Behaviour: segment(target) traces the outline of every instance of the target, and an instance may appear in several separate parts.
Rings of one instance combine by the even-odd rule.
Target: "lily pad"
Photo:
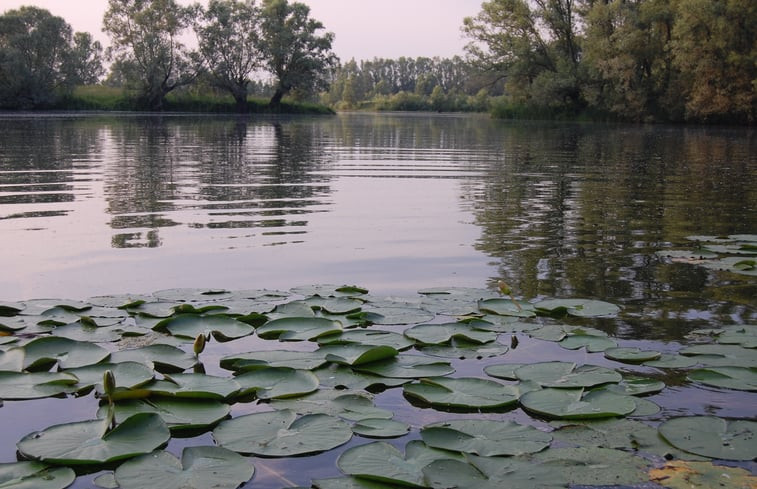
[[[749,391],[757,391],[757,368],[739,367],[713,367],[705,369],[697,369],[690,372],[687,379],[697,382],[712,386],[730,389]]]
[[[33,373],[7,372],[0,372],[0,399],[10,400],[33,399],[45,398],[76,391],[75,385],[78,381],[77,377],[68,373],[54,372],[37,372]]]
[[[507,386],[491,380],[471,377],[467,378],[454,378],[437,377],[433,378],[423,378],[417,383],[405,384],[403,388],[404,394],[422,401],[436,407],[452,408],[461,410],[474,411],[482,409],[490,409],[511,407],[517,403],[520,392],[516,386]]]
[[[660,425],[659,432],[673,446],[682,450],[699,455],[713,458],[729,460],[751,460],[757,458],[757,444],[754,439],[757,434],[757,422],[753,421],[741,420],[728,421],[724,419],[711,416],[693,416],[670,419]]]
[[[399,351],[408,349],[414,345],[416,342],[401,334],[393,332],[373,329],[360,329],[356,330],[343,331],[342,333],[318,338],[319,344],[326,345],[350,343],[354,343],[366,345],[385,346],[389,346]]]
[[[633,397],[611,393],[603,390],[586,392],[582,389],[562,389],[549,388],[525,393],[519,400],[524,409],[534,414],[551,418],[566,419],[583,419],[602,418],[628,415],[637,408]]]
[[[585,347],[587,352],[600,352],[617,347],[617,342],[614,340],[605,336],[601,336],[581,334],[570,334],[557,343],[563,348],[571,350],[576,350]]]
[[[558,315],[567,314],[580,317],[611,317],[617,315],[621,308],[613,304],[603,301],[587,299],[548,299],[532,304],[538,312],[546,313],[552,315]]]
[[[348,344],[342,345],[334,344],[321,347],[318,352],[324,354],[327,361],[341,364],[354,366],[361,365],[393,358],[397,356],[398,352],[395,348],[388,346],[360,345],[361,344]]]
[[[155,413],[161,417],[170,430],[191,430],[208,427],[216,424],[228,415],[230,411],[230,405],[215,400],[207,399],[192,400],[168,398],[149,399],[121,401],[116,403],[114,412],[116,421],[120,423],[139,413]],[[98,417],[105,419],[108,415],[109,406],[103,405],[98,411]]]
[[[269,367],[243,373],[235,378],[237,383],[241,386],[241,394],[255,393],[256,397],[260,399],[274,399],[301,396],[318,390],[319,380],[311,371],[295,369],[287,367]]]
[[[364,437],[373,438],[394,438],[406,435],[409,432],[410,428],[407,424],[397,421],[387,419],[375,418],[370,418],[357,421],[352,428],[354,433]]]
[[[213,431],[213,437],[220,446],[240,453],[271,457],[283,457],[310,454],[333,449],[349,441],[352,436],[350,426],[344,421],[329,415],[319,414],[306,415],[299,417],[291,410],[270,411],[245,415],[222,422]]]
[[[412,379],[402,379],[390,378],[362,372],[356,372],[351,368],[343,365],[335,364],[329,364],[312,371],[318,377],[321,386],[336,389],[364,390],[374,387],[393,387],[401,385],[410,381]]]
[[[357,370],[385,377],[398,378],[414,378],[443,376],[454,372],[454,368],[447,362],[440,361],[417,355],[402,354],[390,359],[354,366]]]
[[[498,334],[493,332],[478,330],[465,323],[444,323],[442,324],[423,324],[414,326],[404,331],[405,336],[410,338],[421,344],[430,345],[448,343],[454,338],[462,339],[470,343],[477,343],[481,344],[496,341]]]
[[[536,316],[535,307],[531,303],[502,298],[492,298],[479,301],[478,306],[479,310],[486,313],[523,318],[533,317]]]
[[[642,362],[644,366],[659,368],[682,369],[691,367],[697,364],[697,360],[693,357],[689,357],[676,354],[668,354],[664,353],[656,360]]]
[[[232,339],[240,338],[251,334],[256,330],[253,326],[224,315],[211,315],[181,314],[159,322],[154,329],[161,331],[166,331],[175,336],[194,339],[201,334],[208,336],[213,335],[213,337],[219,341],[228,341]]]
[[[170,435],[167,427],[159,415],[152,413],[141,413],[130,417],[111,431],[107,431],[108,420],[94,420],[56,425],[39,432],[31,433],[20,440],[17,444],[18,451],[25,457],[51,463],[71,465],[78,464],[94,464],[111,462],[150,452],[168,441]]]
[[[240,384],[233,379],[226,377],[213,376],[199,373],[178,373],[174,374],[165,374],[165,380],[156,381],[143,387],[151,393],[159,395],[184,398],[225,400],[237,393],[241,388]]]
[[[115,478],[120,489],[142,489],[146,487],[158,487],[162,489],[205,489],[211,487],[221,489],[234,489],[251,479],[254,473],[254,468],[246,459],[235,452],[219,447],[212,446],[184,447],[181,461],[168,452],[158,451],[131,459],[120,465],[115,472]]]
[[[193,356],[176,347],[170,345],[154,344],[139,348],[123,350],[111,353],[110,361],[113,363],[119,363],[127,361],[132,361],[142,363],[161,372],[180,372],[193,367],[197,363],[197,359]]]
[[[266,350],[236,354],[233,354],[220,359],[220,367],[231,370],[240,371],[253,370],[265,367],[289,367],[297,369],[310,370],[317,368],[327,363],[327,361],[324,354],[317,352],[308,352],[284,350]]]
[[[270,321],[257,329],[257,335],[264,339],[276,338],[282,341],[296,341],[315,340],[322,336],[340,333],[342,328],[339,322],[323,318],[309,317],[286,317]]]
[[[392,412],[375,406],[369,394],[365,393],[346,393],[340,390],[322,389],[306,396],[295,399],[275,399],[270,404],[277,409],[287,409],[302,414],[325,414],[340,417],[352,421],[361,421],[365,419],[390,419],[394,416]]]
[[[405,455],[393,446],[385,442],[375,442],[350,448],[344,451],[337,460],[337,464],[344,473],[358,477],[396,485],[425,488],[427,486],[424,479],[423,468],[435,460],[444,459],[454,459],[459,460],[463,458],[446,451],[430,448],[418,440],[409,442],[406,446]]]
[[[363,308],[363,312],[369,313],[373,314],[370,321],[374,324],[385,325],[400,325],[415,324],[428,321],[434,318],[434,314],[417,308],[399,307],[379,307],[374,304],[366,304]]]
[[[103,374],[109,369],[114,376],[116,388],[129,389],[145,385],[154,378],[154,371],[143,364],[135,362],[123,362],[118,364],[104,363],[73,369],[66,370],[65,372],[76,376],[78,379],[77,389],[82,389],[93,386],[101,393],[103,392],[102,384],[103,380]]]
[[[429,486],[435,489],[465,488],[488,489],[501,489],[505,487],[550,489],[565,488],[564,478],[560,472],[516,457],[507,458],[499,457],[479,457],[468,455],[469,463],[458,460],[443,459],[434,461],[422,469]]]
[[[24,367],[28,370],[48,369],[51,365],[57,363],[62,368],[76,368],[98,363],[108,358],[110,353],[105,349],[95,344],[71,340],[66,337],[41,337],[33,340],[23,346],[25,354]]]
[[[647,472],[649,464],[646,460],[623,451],[605,448],[587,447],[577,447],[575,448],[555,448],[538,453],[533,456],[533,460],[546,468],[551,468],[558,471],[564,478],[565,482],[574,485],[605,486],[613,486],[619,484],[632,485],[649,481]]]
[[[420,348],[421,352],[427,355],[436,357],[462,359],[478,359],[498,357],[509,351],[509,347],[500,343],[494,342],[484,344],[472,343],[452,338],[449,345],[439,345],[427,346]]]
[[[718,366],[757,367],[757,350],[743,347],[736,345],[704,344],[689,346],[680,350],[679,354],[693,357],[697,362],[706,366]]]
[[[478,419],[459,419],[428,425],[422,428],[420,433],[423,440],[430,447],[485,456],[508,456],[535,453],[545,449],[549,446],[553,437],[547,433],[530,426],[523,425],[509,421],[498,421]]]
[[[73,483],[76,477],[74,470],[68,467],[51,467],[45,464],[35,461],[20,461],[22,462],[6,463],[0,464],[0,488],[7,489],[64,489]]]
[[[616,383],[622,380],[621,374],[609,368],[591,365],[583,365],[579,366],[570,362],[542,362],[522,366],[513,372],[521,381],[534,381],[543,387],[564,388],[591,387],[609,383]]]
[[[604,349],[604,356],[608,359],[631,364],[637,364],[660,359],[661,353],[656,351],[642,350],[636,347],[621,347],[617,348]]]
[[[729,467],[721,465],[715,465],[711,462],[700,462],[670,461],[664,467],[652,469],[649,473],[651,480],[672,489],[708,488],[731,489],[757,488],[757,476],[753,475],[748,471],[737,467]]]
[[[635,396],[640,396],[654,394],[660,392],[666,387],[665,383],[659,380],[649,378],[632,376],[626,376],[619,384],[609,384],[602,387],[604,389],[614,393]]]

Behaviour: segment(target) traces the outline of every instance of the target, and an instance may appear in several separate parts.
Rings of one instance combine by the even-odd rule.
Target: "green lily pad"
[[[21,372],[24,367],[25,353],[23,348],[17,347],[8,349],[7,351],[0,351],[0,371]]]
[[[170,430],[191,430],[208,427],[214,425],[226,417],[230,411],[230,405],[211,399],[201,399],[193,400],[169,398],[159,398],[155,399],[148,399],[120,401],[116,403],[114,412],[116,421],[120,423],[139,413],[153,413],[159,415]],[[98,411],[98,417],[107,418],[109,406],[103,405]]]
[[[336,364],[329,364],[312,371],[318,377],[321,386],[336,389],[364,390],[373,387],[393,387],[401,385],[410,381],[412,379],[400,379],[384,377],[372,374],[354,371],[352,368],[342,365]]]
[[[220,362],[220,366],[225,369],[237,371],[253,370],[265,367],[289,367],[297,369],[310,370],[317,368],[327,363],[325,355],[319,352],[308,352],[284,350],[267,350],[235,354],[221,358]]]
[[[484,372],[488,375],[497,378],[508,380],[519,380],[515,372],[515,371],[525,365],[520,363],[516,364],[494,364],[484,367]]]
[[[533,460],[546,468],[551,468],[558,471],[563,477],[564,482],[574,485],[605,486],[613,486],[619,484],[630,485],[648,482],[647,470],[650,465],[647,461],[624,451],[605,448],[587,447],[577,447],[575,448],[555,448],[538,453],[533,456]]]
[[[370,321],[374,324],[383,325],[405,325],[421,323],[432,320],[435,316],[433,313],[416,308],[400,307],[380,307],[373,304],[366,304],[363,308],[363,312],[373,314]]]
[[[397,421],[387,419],[375,418],[370,418],[357,421],[352,428],[354,433],[364,437],[373,438],[394,438],[406,435],[409,432],[410,428],[407,424]]]
[[[697,362],[706,366],[715,366],[719,367],[726,366],[751,367],[757,367],[757,350],[746,348],[736,345],[706,344],[689,346],[680,350],[679,354],[693,357]]]
[[[510,407],[516,404],[520,393],[517,387],[501,384],[491,380],[471,377],[467,378],[454,378],[436,377],[434,378],[423,378],[418,383],[404,384],[403,389],[404,394],[422,401],[436,407],[451,408],[470,411]]]
[[[361,365],[355,367],[356,370],[366,372],[385,377],[396,378],[414,378],[443,376],[454,372],[454,368],[447,362],[440,361],[417,355],[402,354],[393,358]]]
[[[729,460],[752,460],[757,458],[757,444],[754,439],[757,434],[757,422],[753,421],[741,420],[728,421],[724,419],[711,416],[694,416],[670,419],[664,422],[659,426],[659,431],[666,441],[675,447],[688,452],[707,457]]]
[[[423,468],[423,473],[429,486],[435,489],[466,488],[487,489],[501,489],[505,487],[550,489],[565,488],[566,484],[563,477],[558,470],[549,469],[541,465],[531,463],[525,460],[515,457],[506,458],[502,457],[481,457],[468,455],[469,463],[458,460],[443,459],[434,461]]]
[[[319,380],[311,371],[295,369],[287,367],[268,367],[243,373],[235,378],[237,383],[241,386],[241,394],[248,394],[254,392],[258,399],[274,399],[301,396],[318,390]]]
[[[221,289],[186,288],[174,288],[172,289],[165,289],[153,292],[152,295],[162,301],[174,301],[182,303],[187,302],[193,302],[214,300],[218,300],[232,297],[231,292]]]
[[[142,413],[130,417],[111,431],[107,431],[108,420],[94,420],[56,425],[39,432],[31,433],[20,440],[17,444],[18,451],[25,457],[51,463],[70,465],[79,464],[94,464],[111,462],[150,452],[168,441],[170,437],[169,431],[161,417],[153,413]]]
[[[74,470],[68,467],[49,467],[48,465],[35,461],[20,461],[22,462],[4,463],[0,464],[0,488],[7,489],[64,489],[72,484],[76,477]]]
[[[335,315],[346,315],[360,311],[364,303],[362,301],[355,299],[346,297],[336,298],[323,298],[319,296],[315,296],[307,299],[305,301],[311,308],[324,313]]]
[[[733,326],[724,328],[717,337],[717,342],[721,344],[737,344],[747,348],[757,348],[757,326],[753,325],[746,325],[744,326]]]
[[[371,480],[347,476],[349,477],[339,477],[323,479],[316,479],[312,480],[312,487],[319,489],[397,489],[395,485]],[[304,488],[291,488],[294,489],[306,489]]]
[[[258,336],[265,339],[276,338],[282,341],[296,341],[315,340],[322,336],[340,333],[342,328],[339,322],[323,318],[309,317],[286,317],[270,321],[257,329]]]
[[[626,376],[619,384],[609,384],[601,387],[602,389],[619,394],[634,396],[641,396],[653,394],[660,392],[666,387],[664,382],[654,379],[632,376]]]
[[[730,389],[749,391],[757,391],[757,368],[739,367],[712,367],[705,369],[697,369],[690,372],[688,376],[689,380],[712,386]]]
[[[19,313],[25,309],[26,305],[22,303],[18,302],[0,301],[0,316],[13,316]]]
[[[174,374],[165,374],[165,380],[156,381],[148,385],[143,388],[153,394],[183,398],[224,400],[237,393],[241,388],[240,384],[234,379],[197,373],[178,373]]]
[[[605,336],[600,336],[580,334],[570,334],[557,343],[562,347],[571,350],[576,350],[584,347],[589,352],[600,352],[617,347],[617,342],[614,340]]]
[[[350,448],[344,451],[337,460],[337,464],[344,473],[358,477],[396,485],[424,488],[428,487],[425,483],[423,472],[423,468],[435,460],[444,459],[454,459],[461,460],[461,457],[446,451],[430,448],[418,440],[407,443],[405,450],[405,455],[393,446],[385,442],[374,442]]]
[[[464,323],[444,323],[442,324],[423,324],[414,326],[404,331],[404,335],[412,339],[421,344],[430,345],[448,343],[454,338],[462,339],[470,343],[477,343],[481,344],[496,341],[498,334],[493,332],[477,330]]]
[[[234,489],[251,479],[254,473],[254,468],[246,459],[235,452],[220,447],[209,446],[183,448],[181,461],[168,452],[158,451],[129,460],[119,466],[114,473],[119,489],[141,489],[147,487],[158,487],[162,489],[204,489],[212,487],[219,489]]]
[[[609,383],[616,383],[622,380],[621,374],[609,368],[590,365],[579,366],[570,362],[541,362],[520,367],[514,372],[518,379],[525,381],[534,381],[543,387],[564,388],[591,387]]]
[[[289,410],[272,411],[245,415],[222,422],[213,431],[213,437],[220,446],[240,453],[271,457],[283,457],[310,454],[330,450],[348,442],[352,436],[350,426],[344,421],[329,415],[319,414],[304,415],[298,418],[294,412]]]
[[[118,341],[126,334],[133,336],[147,334],[149,330],[135,326],[131,326],[127,327],[122,324],[118,324],[110,326],[94,326],[80,322],[76,322],[54,328],[52,332],[54,336],[64,337],[73,340],[82,342],[99,343],[114,342]]]
[[[663,353],[658,360],[646,361],[642,365],[651,367],[660,368],[680,369],[689,368],[697,364],[697,360],[693,357],[689,357],[676,354],[669,354]]]
[[[604,349],[604,356],[608,359],[631,364],[637,364],[660,359],[661,353],[656,351],[642,350],[636,347],[620,347],[616,348]]]
[[[617,315],[620,310],[618,306],[604,301],[585,299],[550,299],[537,302],[533,305],[537,312],[546,313],[552,315],[560,315],[567,314],[580,317],[611,317]]]
[[[526,410],[537,415],[550,418],[567,419],[586,419],[622,416],[628,415],[637,408],[633,397],[616,394],[602,390],[586,392],[582,389],[563,389],[547,388],[525,393],[520,399],[521,406]]]
[[[114,308],[121,309],[126,309],[130,307],[137,307],[142,304],[149,302],[156,302],[158,299],[151,295],[137,294],[117,294],[115,295],[107,295],[91,297],[87,299],[87,302],[95,306]]]
[[[293,293],[305,296],[334,297],[352,297],[366,295],[369,291],[366,289],[358,286],[352,285],[319,284],[294,287],[289,290]]]
[[[299,414],[325,414],[340,417],[352,421],[361,421],[365,419],[391,419],[394,414],[390,411],[376,407],[368,393],[346,393],[342,390],[322,389],[305,396],[294,399],[276,399],[271,402],[272,407],[279,410],[284,409],[293,411]]]
[[[207,336],[213,335],[214,338],[219,341],[226,341],[250,335],[256,330],[253,326],[224,315],[211,315],[181,314],[159,322],[154,328],[159,331],[166,331],[175,336],[194,339],[201,334]]]
[[[331,335],[318,338],[318,343],[324,345],[354,343],[366,345],[383,346],[389,346],[399,351],[408,349],[416,343],[407,337],[398,333],[387,331],[370,329],[347,330],[335,335]]]
[[[533,317],[536,316],[535,307],[531,303],[502,298],[492,298],[479,301],[478,306],[479,310],[486,313],[523,318]]]
[[[28,370],[48,369],[52,365],[56,363],[62,368],[76,368],[98,363],[109,357],[109,351],[95,344],[67,339],[65,337],[50,337],[41,337],[33,340],[23,346],[25,354],[24,368]]]
[[[318,352],[324,354],[326,359],[331,362],[347,365],[356,366],[393,358],[397,356],[399,352],[395,348],[388,346],[360,345],[361,344],[346,344],[342,345],[336,344],[321,346]]]
[[[178,348],[170,345],[154,344],[138,348],[123,350],[111,353],[110,361],[113,363],[119,363],[127,361],[132,361],[142,363],[161,372],[180,372],[193,367],[197,363],[197,359],[192,355]]]
[[[143,364],[134,362],[123,362],[118,364],[104,363],[66,370],[65,372],[76,376],[78,379],[77,389],[84,389],[88,387],[95,386],[98,392],[102,393],[103,374],[109,369],[114,376],[116,388],[130,389],[142,386],[151,381],[154,377],[154,371]]]
[[[37,372],[33,373],[7,372],[0,372],[0,399],[11,400],[34,399],[49,397],[72,392],[76,390],[77,377],[68,373],[54,372]]]
[[[442,345],[426,346],[419,349],[423,354],[431,356],[445,358],[466,359],[478,359],[498,357],[509,351],[509,347],[497,342],[483,344],[477,343],[471,343],[453,338],[448,345]]]
[[[528,454],[538,452],[548,447],[552,440],[552,435],[530,426],[523,425],[509,421],[498,421],[478,419],[459,419],[428,425],[422,428],[420,433],[423,440],[430,447],[485,456],[507,456]]]

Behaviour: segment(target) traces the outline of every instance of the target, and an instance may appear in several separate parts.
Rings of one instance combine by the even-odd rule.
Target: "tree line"
[[[293,91],[313,93],[326,89],[331,71],[339,61],[331,51],[333,33],[324,32],[322,23],[310,17],[309,7],[302,3],[279,0],[263,0],[259,6],[250,0],[211,0],[206,9],[198,4],[183,6],[172,0],[110,0],[103,21],[103,30],[110,36],[111,46],[106,50],[87,33],[74,33],[64,20],[43,9],[27,6],[5,12],[0,18],[0,108],[33,108],[49,106],[55,98],[65,94],[77,85],[96,83],[105,73],[103,66],[106,59],[112,63],[105,83],[135,91],[138,106],[161,111],[169,92],[199,83],[230,93],[239,111],[245,110],[253,75],[266,75],[272,78],[270,106],[277,107],[285,95]],[[189,49],[183,41],[191,31],[196,35],[197,49]]]

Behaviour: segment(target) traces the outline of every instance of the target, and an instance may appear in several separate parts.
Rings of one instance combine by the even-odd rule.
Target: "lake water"
[[[288,289],[306,283],[358,284],[379,295],[404,295],[429,286],[493,287],[502,278],[527,300],[547,296],[599,298],[623,305],[630,312],[659,311],[642,321],[627,313],[614,332],[625,337],[676,338],[684,331],[718,319],[740,322],[754,320],[757,289],[749,277],[720,274],[686,264],[662,263],[654,251],[687,244],[686,236],[757,233],[757,139],[753,129],[518,122],[495,121],[476,115],[394,114],[343,114],[332,117],[239,118],[202,116],[86,115],[0,116],[0,301],[47,297],[79,299],[108,293],[144,293],[171,287]]]

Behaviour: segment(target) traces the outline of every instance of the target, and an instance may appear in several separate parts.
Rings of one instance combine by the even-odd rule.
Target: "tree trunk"
[[[280,106],[281,105],[281,101],[285,93],[285,91],[281,88],[277,88],[274,94],[269,103],[269,107],[276,108]]]

